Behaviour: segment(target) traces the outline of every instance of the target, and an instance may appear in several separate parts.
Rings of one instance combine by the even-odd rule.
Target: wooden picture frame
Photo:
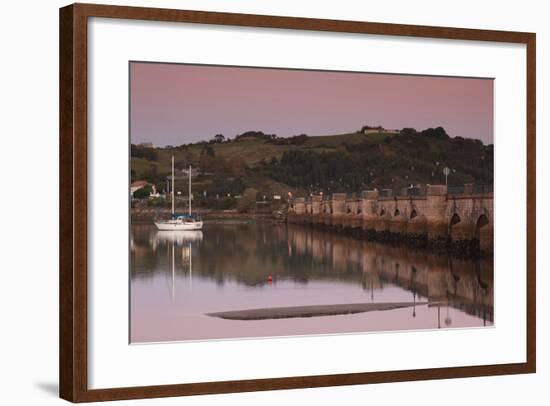
[[[536,37],[534,33],[514,32],[347,21],[161,9],[82,4],[75,4],[60,9],[60,271],[60,397],[73,402],[84,402],[268,390],[437,379],[532,373],[536,371],[536,282],[535,261],[536,253],[535,206],[536,202],[535,153],[536,103],[535,88]],[[383,35],[525,44],[527,49],[526,69],[527,155],[526,177],[527,181],[527,261],[526,265],[527,295],[526,362],[522,363],[326,375],[256,379],[237,381],[203,382],[169,385],[102,389],[88,389],[88,318],[87,225],[88,199],[87,182],[88,155],[87,151],[88,99],[87,71],[88,55],[88,19],[92,17],[237,26]]]

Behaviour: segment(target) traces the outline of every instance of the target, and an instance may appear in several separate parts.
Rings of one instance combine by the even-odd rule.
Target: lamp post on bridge
[[[448,181],[448,176],[450,173],[450,168],[446,167],[443,168],[443,173],[445,176],[445,184],[447,187]]]

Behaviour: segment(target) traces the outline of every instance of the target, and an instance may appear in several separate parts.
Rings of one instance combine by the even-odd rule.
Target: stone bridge
[[[387,191],[363,191],[360,197],[349,197],[344,193],[336,193],[328,198],[316,194],[308,198],[295,198],[291,205],[287,219],[291,223],[316,225],[328,228],[341,228],[355,235],[367,237],[376,240],[401,242],[405,241],[413,245],[437,248],[449,247],[458,252],[468,256],[474,253],[493,253],[493,193],[474,193],[473,185],[465,185],[463,193],[450,193],[446,185],[428,185],[422,193],[412,195],[407,188],[397,195],[393,195]]]

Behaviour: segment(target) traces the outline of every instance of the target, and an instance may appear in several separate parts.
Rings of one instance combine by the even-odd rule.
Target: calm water
[[[493,321],[493,267],[491,262],[460,260],[357,240],[300,227],[266,223],[244,224],[206,224],[201,232],[160,232],[152,225],[133,225],[131,231],[131,342],[148,342],[355,332],[491,326]],[[389,310],[324,316],[251,320],[230,320],[212,316],[207,313],[265,308],[386,302],[410,302],[411,306]]]

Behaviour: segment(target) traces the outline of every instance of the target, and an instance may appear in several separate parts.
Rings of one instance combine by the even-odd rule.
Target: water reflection
[[[259,224],[206,224],[203,232],[160,232],[148,225],[132,225],[131,248],[131,335],[133,341],[161,341],[275,335],[307,334],[406,329],[466,327],[493,325],[493,266],[491,261],[467,261],[401,248],[377,244],[291,225]],[[405,308],[361,314],[253,321],[222,320],[208,317],[207,313],[271,307],[368,303],[400,302],[423,303]]]

